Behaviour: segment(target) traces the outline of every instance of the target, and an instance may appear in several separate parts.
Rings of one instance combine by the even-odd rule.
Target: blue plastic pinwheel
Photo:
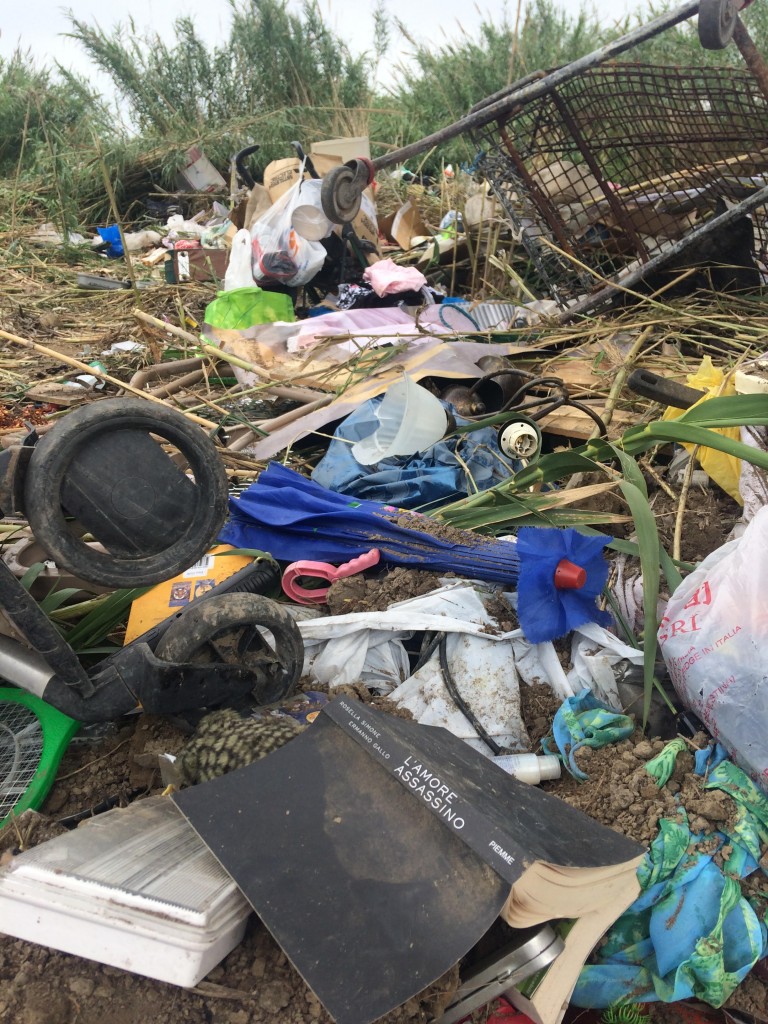
[[[527,639],[534,644],[562,636],[588,621],[610,622],[609,616],[597,609],[595,602],[606,583],[609,568],[602,552],[608,539],[602,535],[586,536],[573,529],[539,528],[521,528],[517,536],[517,550],[521,561],[518,582],[518,611],[525,609],[528,627],[519,619]]]

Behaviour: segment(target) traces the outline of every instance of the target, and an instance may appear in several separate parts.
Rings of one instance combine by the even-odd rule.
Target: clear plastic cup
[[[389,387],[377,411],[379,426],[375,432],[352,446],[352,455],[360,465],[373,465],[390,457],[412,455],[425,450],[440,440],[445,434],[448,423],[448,415],[440,400],[415,382],[405,371],[402,379]]]
[[[292,225],[296,232],[304,238],[311,241],[318,241],[330,235],[333,229],[334,225],[325,215],[322,208],[321,199],[322,180],[316,179],[309,179],[302,182],[297,203],[293,210],[292,217]]]

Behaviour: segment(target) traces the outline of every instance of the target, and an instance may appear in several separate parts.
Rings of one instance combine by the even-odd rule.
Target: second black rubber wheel
[[[738,15],[738,9],[736,0],[701,0],[698,15],[698,30],[699,40],[703,48],[710,50],[718,50],[726,48],[732,39]]]
[[[258,704],[272,704],[290,695],[295,689],[303,668],[304,644],[296,622],[284,606],[261,595],[232,593],[210,598],[189,606],[168,629],[158,644],[155,653],[158,658],[178,664],[193,663],[221,663],[246,665],[254,674],[253,696]],[[272,644],[264,635],[271,634]]]

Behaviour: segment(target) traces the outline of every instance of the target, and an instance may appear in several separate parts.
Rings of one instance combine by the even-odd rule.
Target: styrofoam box
[[[74,831],[19,854],[0,870],[0,932],[173,984],[192,988],[241,941],[251,908],[239,890],[170,799],[159,797],[136,802],[124,809],[113,810],[89,819]]]

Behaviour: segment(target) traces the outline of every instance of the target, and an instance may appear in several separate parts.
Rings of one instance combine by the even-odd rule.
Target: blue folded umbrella
[[[519,581],[521,594],[528,593],[530,600],[521,600],[518,614],[524,634],[534,642],[555,638],[585,622],[600,617],[594,599],[606,582],[608,566],[601,553],[608,538],[581,535],[575,530],[527,528],[520,531],[518,544],[441,526],[435,520],[389,506],[336,493],[279,464],[273,462],[239,498],[230,500],[231,519],[219,538],[225,543],[269,551],[278,560],[289,562],[308,559],[340,564],[378,547],[382,563],[443,572],[514,587]],[[554,574],[564,567],[572,567],[563,574],[556,587]]]

